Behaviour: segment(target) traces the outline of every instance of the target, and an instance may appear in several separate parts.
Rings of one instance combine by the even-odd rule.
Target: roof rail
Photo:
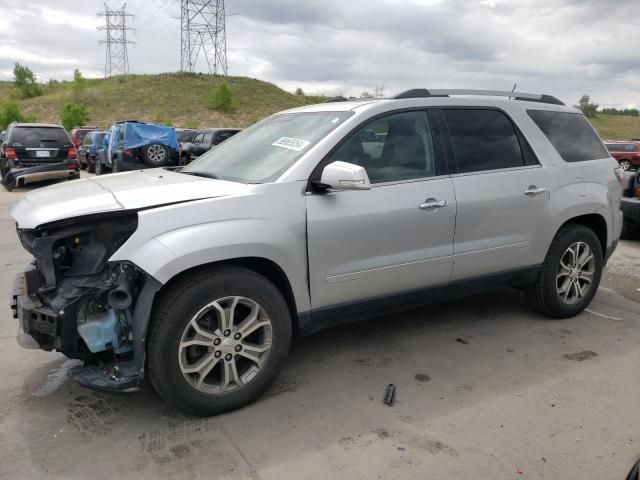
[[[324,101],[324,103],[343,102],[348,100],[346,97],[342,96],[337,96],[328,99]]]
[[[555,97],[545,94],[535,94],[511,91],[481,90],[457,89],[412,89],[401,93],[393,97],[395,99],[417,98],[440,97],[446,97],[459,95],[462,96],[492,96],[507,97],[519,100],[543,103],[559,105],[566,105]]]

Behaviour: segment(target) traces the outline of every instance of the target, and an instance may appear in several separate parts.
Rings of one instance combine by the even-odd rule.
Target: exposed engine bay
[[[14,288],[12,307],[15,318],[20,318],[23,331],[34,339],[43,350],[58,350],[70,358],[82,360],[85,364],[113,370],[113,366],[133,358],[134,343],[133,316],[137,298],[149,277],[132,264],[107,260],[130,237],[137,227],[137,213],[85,217],[84,221],[56,222],[33,229],[17,229],[21,244],[34,256],[34,261],[21,278],[23,283]]]

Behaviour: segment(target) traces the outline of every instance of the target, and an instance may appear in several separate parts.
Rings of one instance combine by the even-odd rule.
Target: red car
[[[632,141],[608,141],[604,143],[612,157],[616,159],[623,170],[638,169],[640,166],[640,142]]]
[[[83,142],[85,137],[89,131],[98,130],[98,126],[80,126],[72,129],[71,134],[71,139],[74,146],[78,151]]]

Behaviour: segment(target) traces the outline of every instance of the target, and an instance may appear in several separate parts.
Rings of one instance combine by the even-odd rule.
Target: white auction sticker
[[[288,137],[282,137],[275,142],[271,145],[297,151],[301,151],[311,143],[305,140]]]

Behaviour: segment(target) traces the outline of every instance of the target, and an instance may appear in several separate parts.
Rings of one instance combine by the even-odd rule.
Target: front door
[[[314,309],[358,303],[362,301],[447,283],[451,276],[456,203],[451,178],[439,171],[429,119],[426,111],[407,111],[381,117],[354,131],[326,162],[341,160],[359,165],[365,168],[372,184],[371,190],[353,191],[335,191],[319,194],[310,194],[307,199],[308,244],[311,300]]]

